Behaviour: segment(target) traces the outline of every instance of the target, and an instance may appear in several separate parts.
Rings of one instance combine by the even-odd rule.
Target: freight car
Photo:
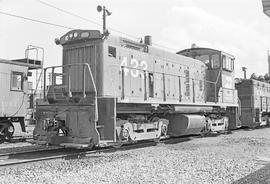
[[[238,91],[239,98],[241,103],[241,111],[242,117],[241,115],[240,119],[242,122],[242,126],[251,127],[256,127],[261,125],[265,125],[269,123],[270,113],[270,85],[268,82],[256,80],[254,79],[242,79],[237,83],[236,84],[236,88]]]
[[[152,46],[151,36],[145,36],[144,43],[133,41],[129,39],[101,33],[97,30],[72,30],[56,40],[56,44],[63,45],[63,60],[61,66],[54,66],[44,69],[44,99],[37,102],[36,125],[34,132],[34,138],[39,143],[56,144],[68,147],[90,147],[97,145],[121,144],[143,140],[156,140],[168,136],[179,136],[212,131],[217,132],[235,128],[240,125],[238,119],[238,96],[234,84],[234,56],[218,50],[205,48],[194,48],[181,51],[176,54],[165,51]]]
[[[33,60],[28,57],[32,50],[39,49],[33,46],[29,46],[26,50],[26,58],[22,59],[10,60],[0,59],[0,82],[1,86],[0,97],[0,144],[6,140],[10,140],[14,134],[15,130],[13,123],[20,123],[21,130],[25,133],[25,118],[29,112],[30,105],[29,101],[31,92],[29,88],[29,78],[31,73],[30,70],[37,70],[42,68],[42,62],[38,60]]]

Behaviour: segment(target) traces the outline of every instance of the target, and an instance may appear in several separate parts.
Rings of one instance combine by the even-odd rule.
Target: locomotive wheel
[[[8,129],[6,128],[1,132],[0,133],[0,144],[4,143],[7,139]]]
[[[9,123],[8,127],[6,129],[6,138],[8,141],[12,138],[15,131],[15,129],[12,123]]]
[[[4,133],[0,133],[0,144],[4,143],[5,141],[5,137],[6,137]]]

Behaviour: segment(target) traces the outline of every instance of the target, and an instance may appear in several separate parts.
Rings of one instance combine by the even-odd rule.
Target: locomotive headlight
[[[73,38],[73,34],[69,34],[69,38]]]
[[[56,45],[59,45],[60,44],[60,40],[56,38],[55,40],[54,40]]]
[[[89,33],[87,32],[83,32],[82,34],[81,32],[81,37],[84,38],[85,38],[89,37]]]

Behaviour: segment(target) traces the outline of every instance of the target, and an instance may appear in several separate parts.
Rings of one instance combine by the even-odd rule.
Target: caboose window
[[[108,46],[108,55],[109,57],[113,57],[116,58],[116,48],[111,46]]]
[[[17,90],[19,91],[23,90],[23,73],[19,72],[12,72],[11,77],[11,90]]]

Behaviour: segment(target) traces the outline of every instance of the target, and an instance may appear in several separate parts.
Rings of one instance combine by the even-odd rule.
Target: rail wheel
[[[6,129],[6,138],[9,142],[10,140],[13,136],[15,131],[15,129],[12,123],[9,123],[8,127]]]
[[[4,143],[5,139],[6,135],[5,137],[4,133],[0,133],[0,144]]]
[[[3,128],[2,126],[2,129],[0,133],[0,144],[6,141],[10,141],[13,136],[15,129],[12,123],[8,123],[6,126],[5,124]]]

